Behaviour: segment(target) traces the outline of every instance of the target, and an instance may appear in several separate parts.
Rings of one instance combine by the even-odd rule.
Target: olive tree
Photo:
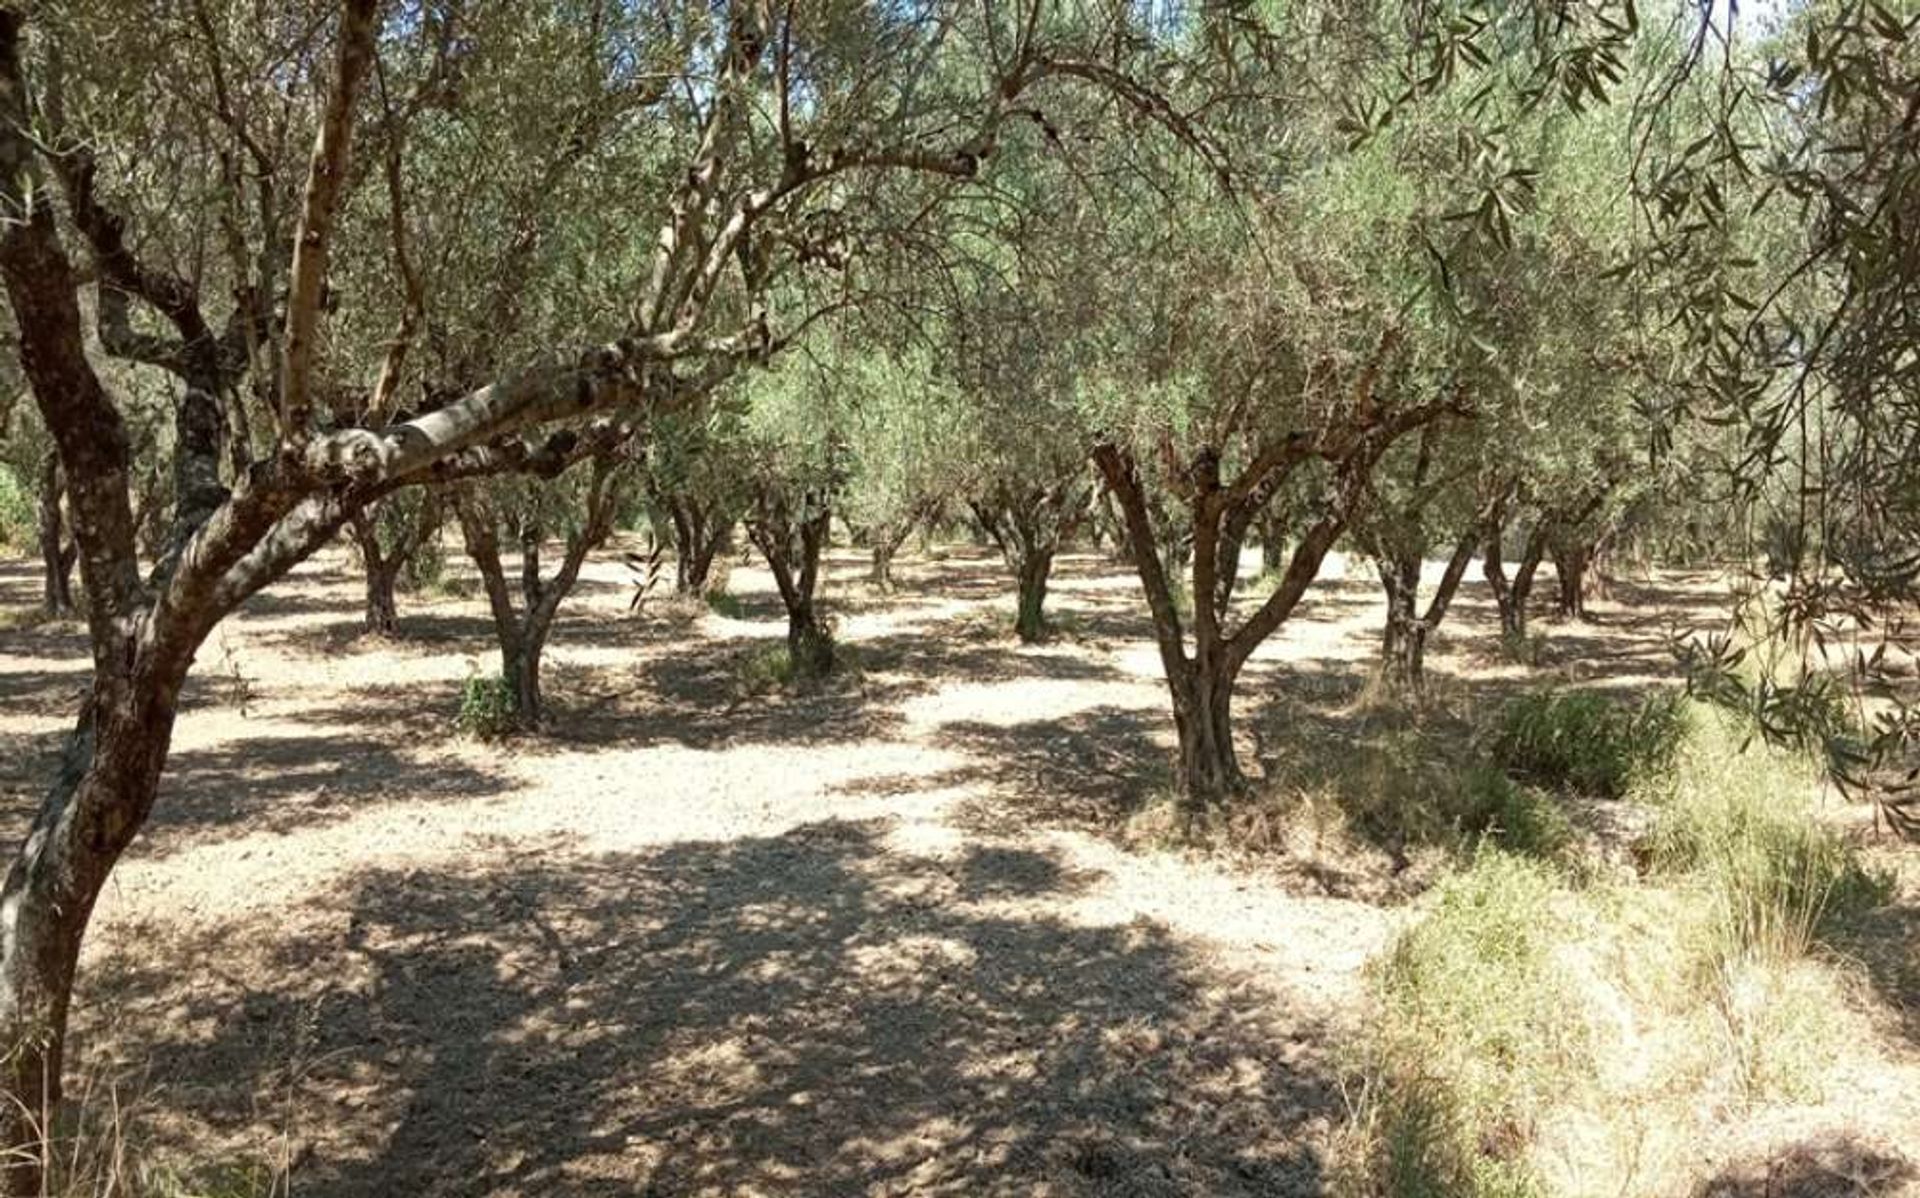
[[[331,540],[364,505],[409,487],[443,488],[490,474],[559,472],[625,441],[653,412],[696,406],[741,367],[779,355],[808,314],[775,303],[775,284],[857,254],[865,236],[837,216],[881,188],[903,198],[872,213],[929,212],[976,180],[1009,129],[1060,89],[1100,87],[1129,110],[1171,119],[1139,75],[1165,48],[1121,37],[1129,12],[853,9],[829,2],[678,10],[585,0],[514,0],[387,19],[379,0],[322,4],[79,0],[59,7],[0,2],[0,258],[23,373],[58,455],[83,587],[94,675],[59,770],[0,887],[0,1020],[9,1190],[38,1193],[39,1126],[60,1091],[68,1009],[83,936],[98,894],[155,803],[183,684],[199,647],[224,616]],[[624,108],[594,203],[569,227],[610,261],[584,320],[566,335],[421,388],[419,402],[375,408],[385,355],[361,357],[341,330],[391,322],[400,300],[366,307],[330,264],[375,241],[401,275],[389,221],[371,229],[354,197],[375,173],[354,146],[379,146],[368,81],[394,95],[434,96],[472,84],[506,99],[558,93],[615,97]],[[84,293],[113,326],[127,312],[137,354],[175,376],[172,496],[157,559],[143,562],[137,543],[129,423],[89,344]],[[501,227],[468,244],[477,273],[493,271],[515,231]],[[458,154],[443,153],[455,197],[487,176]],[[501,334],[460,309],[443,317],[450,333],[472,341]],[[490,71],[454,70],[427,87],[438,64],[487,51]],[[181,163],[157,187],[133,163]],[[571,37],[566,67],[534,53]],[[113,155],[75,155],[79,144],[114,147]],[[402,161],[422,151],[410,134]]]

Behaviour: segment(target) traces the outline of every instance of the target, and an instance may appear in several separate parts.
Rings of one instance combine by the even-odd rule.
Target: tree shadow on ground
[[[473,767],[443,760],[418,762],[396,745],[366,738],[321,732],[311,735],[267,735],[225,741],[212,748],[184,750],[171,755],[145,835],[150,842],[145,854],[160,859],[177,850],[217,842],[214,832],[283,834],[344,821],[371,806],[392,802],[426,805],[493,796],[510,789],[509,781]]]
[[[1734,1164],[1695,1188],[1692,1198],[1871,1198],[1908,1192],[1904,1184],[1920,1178],[1912,1162],[1886,1147],[1873,1145],[1844,1133],[1810,1139],[1771,1154],[1765,1159]]]
[[[484,867],[361,873],[338,896],[350,915],[344,934],[273,939],[244,974],[183,978],[128,961],[97,970],[89,1012],[119,1004],[107,1032],[160,1078],[226,1077],[224,1085],[175,1093],[204,1122],[271,1138],[262,1110],[293,1104],[288,1121],[310,1140],[297,1187],[316,1198],[372,1195],[833,1195],[1280,1197],[1322,1193],[1320,1145],[1338,1102],[1328,1065],[1309,1049],[1328,1034],[1311,1014],[1286,1010],[1153,924],[1079,927],[1032,908],[1084,882],[1038,852],[979,849],[958,858],[921,857],[887,848],[879,825],[826,821],[771,837],[549,863],[536,854]]]
[[[1002,724],[979,720],[948,721],[930,736],[933,745],[965,754],[970,760],[966,766],[917,779],[873,780],[875,787],[898,781],[916,783],[919,788],[978,787],[984,793],[968,800],[954,816],[955,825],[972,830],[1002,829],[1010,822],[1020,826],[1063,826],[1110,834],[1152,793],[1168,784],[1168,749],[1161,741],[1172,734],[1171,719],[1162,712],[1102,705],[1061,717]]]
[[[1895,902],[1857,916],[1829,935],[1830,944],[1861,968],[1874,991],[1898,1021],[1898,1030],[1912,1046],[1920,1047],[1920,906],[1912,902]]]

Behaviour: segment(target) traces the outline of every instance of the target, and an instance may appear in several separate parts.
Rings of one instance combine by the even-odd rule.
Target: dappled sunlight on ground
[[[741,619],[654,603],[632,617],[630,576],[612,551],[591,563],[556,629],[545,674],[553,712],[548,735],[488,745],[452,733],[462,682],[498,666],[483,601],[453,558],[450,595],[403,595],[398,639],[361,637],[358,580],[345,553],[330,550],[228,622],[200,653],[155,817],[104,896],[89,943],[76,1029],[82,1057],[160,1085],[156,1135],[185,1156],[291,1160],[303,1195],[1302,1195],[1322,1193],[1330,1131],[1341,1116],[1339,1052],[1360,1010],[1362,967],[1408,915],[1323,892],[1282,871],[1122,845],[1125,820],[1168,787],[1168,700],[1134,577],[1095,554],[1064,555],[1049,599],[1059,635],[1032,647],[1011,638],[1012,588],[997,556],[955,548],[935,560],[904,556],[892,595],[872,589],[860,554],[835,552],[822,593],[851,669],[818,689],[759,692],[742,683],[744,658],[785,633],[767,572],[730,563]],[[1648,608],[1626,587],[1583,628],[1547,627],[1547,665],[1535,671],[1491,657],[1492,610],[1475,575],[1430,662],[1440,691],[1469,709],[1553,677],[1638,685],[1665,670],[1663,632],[1706,583],[1672,579]],[[1375,654],[1382,606],[1366,574],[1342,563],[1248,668],[1237,703],[1249,747],[1289,719],[1341,736]],[[0,630],[0,788],[16,830],[32,810],[87,676],[80,630],[71,621]],[[0,594],[28,593],[31,563],[0,563]]]

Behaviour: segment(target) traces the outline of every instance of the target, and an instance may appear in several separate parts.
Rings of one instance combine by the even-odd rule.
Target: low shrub
[[[1660,770],[1669,759],[1679,735],[1679,696],[1654,696],[1635,706],[1626,706],[1594,692],[1535,692],[1512,699],[1504,707],[1491,744],[1493,755],[1508,769],[1547,785],[1561,785],[1611,799],[1624,796],[1637,772]]]
[[[1460,781],[1454,802],[1454,823],[1459,832],[1476,844],[1490,844],[1508,852],[1544,859],[1560,857],[1574,841],[1574,828],[1554,796],[1537,788],[1517,783],[1496,768],[1483,764],[1470,767]]]
[[[786,643],[782,641],[755,648],[742,655],[737,669],[740,686],[747,694],[759,694],[791,685],[796,676],[792,655]]]
[[[716,588],[707,591],[703,597],[708,610],[724,618],[737,620],[745,618],[744,607],[739,598],[724,589]]]
[[[501,675],[482,673],[476,669],[464,682],[458,711],[455,718],[456,727],[463,734],[482,739],[494,739],[510,734],[516,726],[517,704],[511,682]]]

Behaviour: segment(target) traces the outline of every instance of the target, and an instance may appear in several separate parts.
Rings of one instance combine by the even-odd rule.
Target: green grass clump
[[[463,734],[482,739],[493,739],[508,735],[516,727],[517,705],[512,684],[504,676],[476,672],[463,683],[460,705],[455,717],[456,728]]]
[[[1432,913],[1402,934],[1373,974],[1380,1015],[1351,1134],[1350,1192],[1405,1198],[1523,1198],[1543,1191],[1527,1160],[1538,1112],[1573,1088],[1589,1070],[1590,1045],[1571,983],[1551,953],[1564,925],[1555,908],[1557,884],[1550,868],[1492,848],[1478,854],[1471,867],[1442,884]]]
[[[1735,715],[1697,702],[1683,709],[1684,729],[1668,767],[1643,777],[1632,796],[1658,812],[1645,849],[1650,867],[1657,872],[1685,876],[1708,894],[1713,941],[1706,950],[1716,961],[1753,955],[1773,962],[1802,957],[1825,925],[1883,904],[1891,894],[1891,880],[1868,871],[1842,836],[1815,820],[1813,803],[1818,791],[1818,765],[1807,755],[1769,746],[1746,734]]]
[[[706,592],[703,597],[709,610],[715,614],[728,619],[740,620],[744,618],[744,607],[738,597],[722,589],[714,589]]]
[[[1454,822],[1459,832],[1476,844],[1490,844],[1508,852],[1543,859],[1557,859],[1574,842],[1573,826],[1554,797],[1538,788],[1517,783],[1499,770],[1485,764],[1470,767],[1461,779],[1454,801]]]
[[[1559,785],[1608,798],[1623,797],[1638,772],[1660,770],[1671,756],[1680,731],[1677,696],[1655,696],[1636,706],[1625,706],[1594,692],[1538,692],[1517,697],[1505,705],[1491,746],[1495,757],[1508,769],[1547,785]]]
[[[741,688],[748,694],[758,694],[787,687],[795,680],[796,672],[791,652],[785,641],[757,647],[741,656],[738,665],[738,677]]]

